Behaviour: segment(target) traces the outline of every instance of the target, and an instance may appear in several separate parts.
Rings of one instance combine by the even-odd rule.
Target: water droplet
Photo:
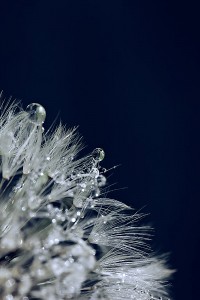
[[[100,195],[100,191],[98,187],[95,187],[91,192],[90,196],[96,198],[94,197],[98,197]]]
[[[29,118],[31,122],[35,124],[42,125],[44,123],[46,116],[46,112],[43,106],[37,103],[32,103],[27,106],[26,111],[29,114]]]
[[[29,208],[33,210],[37,209],[40,205],[41,203],[41,199],[38,197],[36,197],[30,196],[28,200],[28,204]]]
[[[97,188],[95,192],[95,197],[98,197],[100,194],[100,190]]]
[[[99,187],[105,186],[106,182],[106,180],[105,176],[101,175],[100,174],[97,178],[97,183]]]
[[[15,284],[15,280],[11,278],[7,280],[5,284],[5,285],[8,289],[14,286]]]
[[[78,197],[74,197],[73,201],[73,205],[78,208],[81,208],[83,206],[84,198],[80,196],[76,196]]]
[[[92,156],[95,160],[96,161],[100,162],[101,161],[104,159],[105,155],[105,154],[104,150],[100,148],[97,148],[93,150],[92,155]]]

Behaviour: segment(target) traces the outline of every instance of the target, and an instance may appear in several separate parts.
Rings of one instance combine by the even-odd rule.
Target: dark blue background
[[[31,102],[38,102],[44,105],[47,111],[46,129],[57,115],[69,126],[80,125],[79,130],[84,137],[87,153],[96,147],[103,147],[107,155],[103,166],[108,168],[121,163],[120,168],[110,172],[109,184],[117,183],[109,189],[120,189],[110,193],[110,197],[114,197],[129,204],[138,209],[142,207],[144,212],[151,212],[146,221],[151,221],[155,229],[154,247],[159,253],[171,252],[170,265],[178,270],[174,277],[173,287],[174,300],[199,299],[199,245],[200,159],[200,146],[199,137],[200,133],[199,44],[199,10],[192,1],[179,1],[105,0],[19,1],[1,1],[0,18],[0,89],[4,90],[6,96],[23,100],[24,107]]]

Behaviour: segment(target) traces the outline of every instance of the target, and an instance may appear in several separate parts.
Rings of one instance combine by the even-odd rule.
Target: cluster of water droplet
[[[112,296],[123,290],[128,296],[122,298],[131,299],[143,300],[162,299],[151,294],[147,288],[142,289],[137,287],[137,279],[132,290],[132,278],[129,273],[134,277],[140,270],[137,264],[131,263],[132,255],[128,261],[130,251],[137,255],[135,248],[131,240],[135,238],[134,232],[135,225],[131,227],[133,217],[125,214],[127,206],[115,200],[101,198],[106,184],[105,169],[100,165],[105,156],[104,150],[100,148],[94,149],[91,154],[82,159],[76,159],[77,146],[73,131],[67,133],[61,126],[49,137],[45,134],[43,126],[46,116],[46,112],[43,106],[37,103],[31,103],[26,109],[15,114],[15,107],[0,119],[0,154],[1,158],[0,207],[0,300],[46,300],[77,299],[92,300],[121,299]],[[141,240],[144,235],[142,231],[138,244],[142,244]],[[142,253],[139,257],[139,265],[141,262]]]
[[[106,179],[100,170],[100,163],[104,158],[105,154],[102,148],[96,148],[88,158],[89,163],[71,169],[70,173],[66,175],[62,170],[52,170],[48,167],[51,163],[51,155],[40,159],[42,144],[43,126],[46,116],[45,108],[37,103],[32,103],[26,107],[24,120],[27,124],[27,139],[21,147],[24,153],[21,176],[14,174],[8,169],[2,173],[2,181],[1,185],[9,199],[6,203],[0,202],[2,209],[1,213],[0,240],[0,298],[4,300],[27,300],[35,297],[39,299],[65,299],[72,298],[80,293],[82,284],[87,278],[88,273],[94,269],[95,263],[95,250],[84,240],[84,230],[77,224],[83,220],[89,209],[94,207],[93,198],[100,196],[100,191],[106,183]],[[67,158],[63,159],[63,163],[73,164],[73,158],[71,153]],[[60,199],[58,193],[66,195]],[[28,147],[35,147],[32,152]],[[8,157],[12,162],[16,159]],[[5,154],[1,150],[2,157]],[[8,184],[5,180],[11,180]]]

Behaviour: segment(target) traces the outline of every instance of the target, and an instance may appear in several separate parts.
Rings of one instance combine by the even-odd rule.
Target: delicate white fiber
[[[169,276],[172,272],[166,268],[164,259],[152,255],[148,242],[151,237],[151,227],[138,225],[143,216],[119,201],[102,197],[106,181],[106,170],[99,166],[105,155],[103,149],[97,148],[88,156],[81,158],[76,158],[81,148],[80,138],[77,134],[75,129],[67,130],[61,124],[53,131],[44,132],[43,125],[46,115],[45,109],[39,103],[31,103],[25,111],[15,104],[1,105],[0,128],[0,149],[1,163],[0,204],[0,300],[58,300],[62,299],[119,300],[149,300],[168,299],[166,285]]]

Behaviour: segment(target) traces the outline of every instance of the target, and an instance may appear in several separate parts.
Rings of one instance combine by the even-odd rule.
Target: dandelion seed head
[[[44,132],[42,127],[46,117],[46,112],[42,105],[33,102],[24,110],[13,104],[8,105],[5,110],[1,105],[0,128],[0,151],[1,163],[0,202],[0,300],[29,300],[33,299],[44,300],[70,299],[93,300],[102,299],[106,300],[117,299],[153,300],[167,299],[167,290],[164,285],[171,272],[165,265],[164,259],[154,257],[147,242],[151,237],[151,229],[147,226],[142,226],[138,223],[142,216],[123,203],[103,196],[105,187],[107,183],[106,170],[98,164],[106,157],[103,149],[97,148],[90,154],[80,159],[81,141],[75,129],[68,130],[61,124],[53,131]]]

